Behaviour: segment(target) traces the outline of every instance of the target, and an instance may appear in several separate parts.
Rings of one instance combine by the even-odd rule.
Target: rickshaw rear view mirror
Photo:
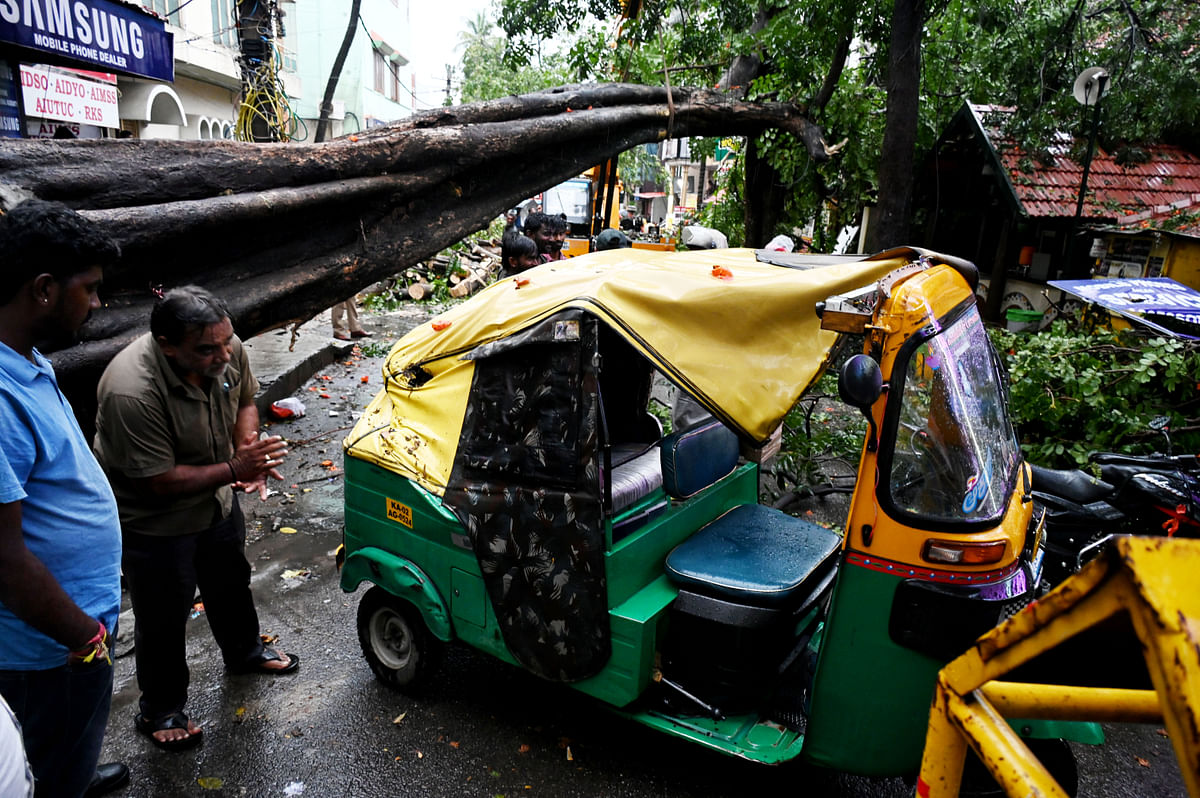
[[[839,396],[847,404],[860,410],[867,418],[869,425],[868,451],[875,451],[877,444],[877,432],[871,408],[883,392],[883,379],[878,363],[867,354],[857,354],[848,359],[840,370],[838,384]]]
[[[855,354],[844,363],[839,374],[838,386],[840,398],[851,406],[867,413],[882,393],[882,374],[878,364],[867,354]]]

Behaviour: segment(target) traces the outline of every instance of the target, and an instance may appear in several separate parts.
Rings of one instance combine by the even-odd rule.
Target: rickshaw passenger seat
[[[832,568],[842,541],[841,535],[816,524],[798,519],[772,508],[756,504],[736,506],[704,527],[671,551],[666,560],[666,571],[670,579],[682,588],[719,599],[765,608],[782,607],[804,599]]]
[[[614,514],[618,514],[662,486],[663,479],[660,464],[660,455],[656,446],[636,445],[627,445],[613,446],[612,456],[613,472],[611,484],[612,510]]]
[[[674,498],[689,498],[731,473],[736,468],[739,455],[739,442],[734,433],[718,421],[710,420],[697,426],[670,435],[663,439],[661,447],[661,462],[664,491]]]

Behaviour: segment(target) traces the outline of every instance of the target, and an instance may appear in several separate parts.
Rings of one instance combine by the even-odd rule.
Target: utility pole
[[[237,138],[244,141],[265,142],[286,140],[282,116],[285,99],[280,96],[275,68],[275,44],[279,12],[277,0],[237,0],[237,32],[239,43],[242,86],[242,101],[236,130]]]
[[[449,107],[452,103],[452,82],[453,69],[452,65],[446,64],[446,73],[445,98],[444,105]]]
[[[1099,127],[1101,107],[1100,102],[1109,84],[1110,76],[1103,68],[1094,67],[1086,70],[1078,77],[1073,88],[1073,95],[1080,104],[1093,109],[1091,124],[1075,212],[1067,244],[1066,259],[1063,270],[1065,277],[1074,278],[1073,270],[1076,245],[1087,188],[1088,180]]]

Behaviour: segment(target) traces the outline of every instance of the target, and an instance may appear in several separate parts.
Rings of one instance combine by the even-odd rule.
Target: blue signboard
[[[139,10],[108,0],[0,0],[0,45],[14,45],[50,55],[53,62],[67,62],[77,66],[94,67],[102,71],[144,76],[170,82],[174,80],[173,34],[167,32],[163,22]]]
[[[0,61],[0,137],[18,138],[22,137],[21,123],[19,111],[19,89],[14,72],[7,63]]]
[[[1185,338],[1200,338],[1200,293],[1167,277],[1133,279],[1106,279],[1049,281],[1050,285],[1161,332]],[[1172,323],[1175,319],[1183,324]]]

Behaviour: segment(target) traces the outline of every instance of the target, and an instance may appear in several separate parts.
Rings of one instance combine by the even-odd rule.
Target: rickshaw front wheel
[[[416,689],[436,668],[443,646],[428,630],[419,613],[412,605],[397,598],[380,586],[374,586],[366,592],[360,602],[357,617],[358,636],[365,657],[374,674],[385,685],[398,690]]]

